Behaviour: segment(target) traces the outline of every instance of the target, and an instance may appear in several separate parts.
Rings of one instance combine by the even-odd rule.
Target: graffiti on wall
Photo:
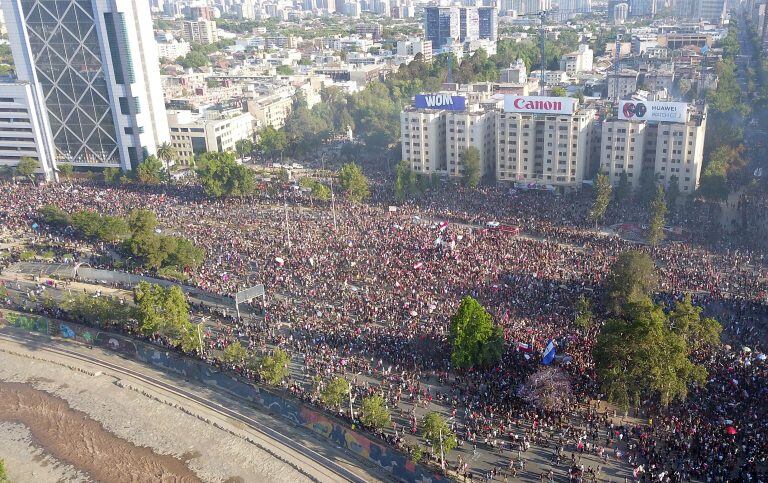
[[[8,325],[30,331],[44,333],[48,333],[49,325],[48,320],[42,317],[10,311],[2,310],[0,313],[0,321]]]

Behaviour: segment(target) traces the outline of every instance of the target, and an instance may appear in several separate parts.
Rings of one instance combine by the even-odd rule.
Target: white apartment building
[[[561,58],[560,65],[560,70],[565,72],[570,76],[574,76],[579,73],[584,72],[591,72],[593,68],[594,51],[586,44],[581,44],[577,51],[566,54]]]
[[[191,44],[194,43],[207,45],[218,42],[218,31],[215,21],[201,18],[197,20],[185,20],[182,25],[182,36],[185,41]]]
[[[51,135],[42,119],[45,114],[45,107],[37,103],[30,84],[26,82],[0,82],[0,166],[16,166],[22,157],[29,157],[37,160],[40,165],[39,171],[44,175],[47,180],[55,179],[56,165],[55,149]]]
[[[414,56],[418,54],[422,54],[423,60],[427,63],[433,59],[432,45],[431,41],[415,37],[411,37],[406,40],[397,42],[397,56]]]
[[[196,156],[206,152],[217,152],[235,151],[236,142],[243,139],[253,139],[254,133],[254,119],[250,114],[237,110],[206,110],[201,114],[197,114],[190,111],[168,111],[168,119],[171,135],[171,144],[175,150],[179,161],[184,164],[192,164]]]
[[[592,150],[595,139],[594,126],[596,111],[591,108],[579,108],[577,99],[567,98],[506,96],[504,112],[496,112],[496,177],[498,181],[533,183],[573,188],[579,188],[584,180],[592,175]]]
[[[618,86],[618,99],[623,99],[628,98],[638,89],[638,79],[639,73],[633,70],[623,69],[618,74],[618,84],[616,80],[617,76],[615,72],[610,73],[607,78],[607,87],[608,99],[614,99],[616,94],[616,89]]]
[[[401,141],[402,159],[407,161],[414,172],[422,174],[447,174],[448,168],[446,157],[446,121],[443,110],[434,110],[418,109],[409,107],[401,112]]]
[[[175,40],[170,42],[156,42],[159,59],[167,59],[174,60],[180,57],[186,56],[190,52],[191,48],[189,43],[182,41],[180,42]]]
[[[464,173],[464,167],[461,156],[469,147],[475,147],[480,155],[480,172],[481,178],[495,169],[495,120],[496,116],[494,111],[482,109],[479,105],[473,104],[467,111],[444,111],[445,123],[445,138],[447,175],[454,177],[462,177]]]
[[[252,98],[247,100],[247,105],[248,111],[253,117],[259,127],[271,126],[276,129],[281,128],[290,114],[293,104],[293,98],[292,93],[280,93],[270,94]]]
[[[600,161],[600,169],[608,175],[612,184],[617,185],[623,172],[627,172],[627,179],[633,187],[638,187],[642,170],[652,170],[657,180],[668,189],[674,176],[677,180],[677,185],[682,194],[692,194],[698,187],[703,160],[703,150],[706,127],[706,109],[700,110],[688,108],[684,122],[664,122],[631,120],[612,118],[603,122]],[[645,103],[663,105],[672,103]]]
[[[518,59],[515,63],[510,65],[509,67],[501,70],[500,77],[500,82],[505,83],[524,84],[528,81],[526,66],[522,59]]]

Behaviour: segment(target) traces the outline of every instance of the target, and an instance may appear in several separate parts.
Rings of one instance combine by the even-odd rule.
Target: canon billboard
[[[466,101],[464,97],[451,95],[446,93],[437,93],[435,94],[424,94],[416,95],[414,99],[414,107],[424,109],[437,109],[463,111],[466,107]]]
[[[687,121],[688,103],[670,102],[627,101],[620,101],[618,115],[621,120],[643,120],[659,122],[669,122],[684,123]]]
[[[574,114],[576,105],[576,99],[567,97],[548,97],[530,96],[504,95],[504,112],[534,113],[549,114]]]

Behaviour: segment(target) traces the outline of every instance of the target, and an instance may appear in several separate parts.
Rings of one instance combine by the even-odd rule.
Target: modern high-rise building
[[[218,30],[215,21],[214,21],[201,18],[197,20],[188,20],[183,22],[182,29],[182,36],[186,42],[206,45],[218,42]]]
[[[425,38],[432,42],[433,49],[439,50],[446,44],[450,44],[460,39],[460,11],[458,7],[454,6],[445,7],[439,6],[429,6],[424,8],[424,22]]]
[[[42,122],[52,137],[57,161],[80,166],[132,168],[170,138],[159,76],[159,65],[148,2],[139,0],[1,0],[19,82],[28,82],[36,102],[45,107]]]
[[[676,16],[684,19],[695,20],[705,20],[714,23],[720,23],[726,17],[728,5],[728,0],[676,0],[674,11]]]
[[[482,6],[484,7],[478,7],[479,35],[480,39],[487,39],[492,41],[496,41],[498,37],[498,12],[496,7]]]

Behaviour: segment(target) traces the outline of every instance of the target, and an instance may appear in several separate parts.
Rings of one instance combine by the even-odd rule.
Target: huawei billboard
[[[687,120],[688,104],[676,102],[659,102],[637,101],[621,101],[619,105],[618,115],[620,120],[629,120],[685,123]]]

